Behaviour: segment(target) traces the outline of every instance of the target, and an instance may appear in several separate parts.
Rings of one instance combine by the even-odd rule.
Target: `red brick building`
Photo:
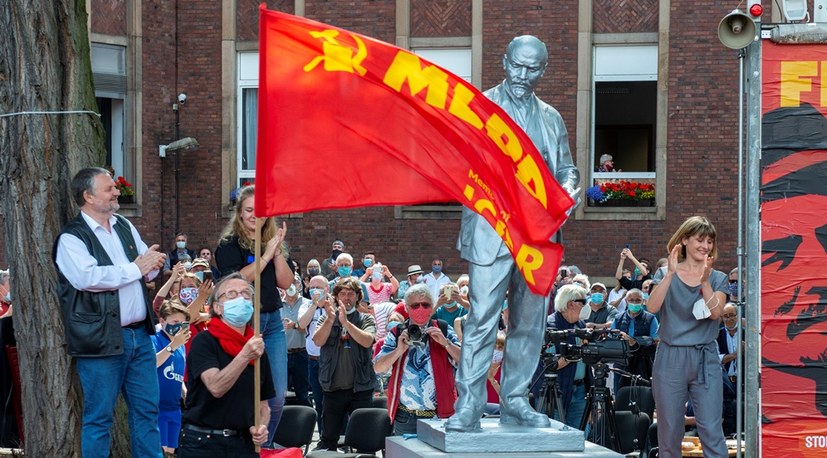
[[[722,46],[716,35],[719,20],[734,7],[714,1],[673,2],[669,0],[531,0],[506,2],[485,0],[269,0],[267,7],[335,25],[419,52],[454,70],[484,90],[503,80],[502,57],[507,43],[515,36],[532,33],[547,43],[550,64],[538,87],[538,96],[558,109],[568,125],[571,146],[585,189],[599,179],[618,178],[655,184],[656,196],[649,207],[581,206],[564,226],[566,260],[594,276],[613,276],[620,250],[628,243],[637,255],[655,259],[664,256],[667,238],[688,215],[708,215],[718,226],[721,258],[716,267],[726,271],[736,263],[738,53]],[[149,242],[170,249],[177,229],[189,233],[190,247],[213,246],[228,217],[231,191],[255,173],[244,162],[255,122],[244,114],[255,105],[258,5],[257,0],[192,0],[186,1],[88,0],[96,91],[108,124],[111,164],[136,186],[136,203],[121,206]],[[342,239],[358,261],[365,250],[372,250],[398,274],[410,263],[428,265],[435,256],[446,260],[446,271],[453,277],[465,270],[454,247],[459,226],[457,205],[385,207],[307,213],[287,218],[292,255],[302,263],[329,255],[331,240]],[[201,147],[160,158],[159,147],[182,137],[194,137]],[[612,176],[594,174],[601,155],[608,153],[623,172]],[[323,196],[336,191],[336,182],[308,191]],[[376,177],[376,187],[393,186],[393,177]],[[180,93],[187,94],[184,104],[177,102]]]

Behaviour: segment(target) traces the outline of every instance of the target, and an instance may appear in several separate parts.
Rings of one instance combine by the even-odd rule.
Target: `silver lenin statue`
[[[480,431],[480,419],[486,404],[486,376],[492,360],[501,309],[508,289],[509,315],[506,350],[503,361],[500,393],[501,423],[534,427],[549,427],[549,417],[535,411],[528,402],[529,383],[538,364],[545,326],[548,298],[532,293],[502,240],[488,223],[476,213],[464,207],[458,245],[462,258],[469,262],[471,312],[464,327],[462,351],[456,382],[458,394],[454,415],[447,420],[445,427],[447,431]],[[537,82],[547,68],[548,54],[545,44],[534,36],[520,36],[511,41],[503,58],[505,81],[485,92],[487,97],[497,103],[522,127],[540,152],[551,173],[568,193],[577,201],[579,173],[572,161],[566,127],[558,111],[538,98],[534,93]],[[552,240],[559,239],[559,233]]]

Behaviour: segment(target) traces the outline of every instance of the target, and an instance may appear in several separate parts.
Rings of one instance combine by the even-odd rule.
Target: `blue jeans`
[[[122,328],[124,354],[105,357],[85,357],[75,358],[76,366],[82,388],[84,401],[81,438],[82,454],[84,458],[108,458],[110,453],[110,428],[113,423],[114,409],[119,392],[123,394],[128,410],[128,423],[130,431],[132,456],[137,457],[162,457],[158,420],[160,395],[156,368],[154,347],[145,329]]]
[[[585,396],[586,392],[584,383],[579,385],[572,385],[572,397],[570,403],[565,409],[566,419],[560,419],[560,412],[555,408],[551,417],[567,425],[576,429],[578,429],[586,406]],[[546,406],[539,406],[542,410],[544,412]]]
[[[323,403],[323,390],[319,381],[319,365],[318,356],[317,359],[308,359],[308,380],[313,396],[314,407],[317,413],[317,423],[319,435],[320,437],[323,432],[323,423],[322,419]]]
[[[268,401],[271,413],[268,429],[269,435],[268,444],[272,441],[279,422],[285,401],[285,396],[287,388],[287,353],[286,338],[280,311],[261,313],[261,327],[260,331],[263,339],[271,368],[275,388],[276,396]]]
[[[569,426],[575,428],[579,428],[586,405],[585,397],[586,393],[585,384],[581,384],[573,387],[572,399],[566,411],[566,420],[564,423]]]

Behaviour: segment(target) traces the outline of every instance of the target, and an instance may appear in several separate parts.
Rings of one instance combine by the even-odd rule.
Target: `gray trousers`
[[[660,458],[678,458],[682,456],[681,445],[685,430],[684,421],[687,400],[691,400],[695,415],[697,430],[704,452],[704,458],[726,458],[728,454],[722,428],[722,413],[723,393],[722,372],[718,356],[717,342],[713,341],[707,344],[695,346],[671,346],[662,342],[658,346],[654,363],[652,387],[657,409],[657,426],[659,453]]]
[[[509,289],[509,323],[502,368],[500,398],[502,406],[507,409],[519,407],[521,399],[526,401],[531,378],[538,364],[545,326],[547,301],[545,297],[532,294],[522,275],[515,265],[511,255],[499,256],[491,266],[469,265],[471,311],[463,328],[463,340],[456,385],[459,399],[455,405],[457,411],[466,409],[481,415],[486,405],[486,376],[492,361],[498,322],[506,292]]]

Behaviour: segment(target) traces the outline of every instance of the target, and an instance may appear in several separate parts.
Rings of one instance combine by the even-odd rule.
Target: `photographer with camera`
[[[644,310],[644,301],[642,291],[636,288],[631,290],[626,294],[627,307],[626,311],[618,316],[612,323],[611,328],[620,331],[621,339],[627,342],[632,352],[628,366],[616,364],[615,368],[625,370],[633,374],[647,379],[651,377],[655,354],[659,325],[657,318],[652,314]],[[621,387],[631,384],[627,377],[615,377],[615,393]]]
[[[590,380],[590,372],[583,361],[570,361],[564,356],[565,352],[560,348],[556,348],[555,366],[550,367],[556,371],[562,398],[563,408],[567,418],[557,418],[568,426],[578,428],[585,408],[585,396]],[[554,301],[555,312],[550,315],[547,320],[548,329],[553,330],[583,329],[587,326],[583,320],[588,317],[591,310],[586,304],[587,289],[575,284],[568,284],[561,287],[558,291]],[[581,340],[572,334],[567,337],[567,345],[581,345]],[[554,417],[556,413],[548,413]]]
[[[388,411],[396,435],[416,434],[416,421],[420,418],[447,418],[453,414],[456,397],[453,368],[460,356],[459,340],[451,327],[443,320],[431,319],[434,301],[428,285],[418,284],[408,288],[404,299],[408,320],[388,332],[381,350],[375,359],[374,368],[376,372],[392,371],[388,386]]]

